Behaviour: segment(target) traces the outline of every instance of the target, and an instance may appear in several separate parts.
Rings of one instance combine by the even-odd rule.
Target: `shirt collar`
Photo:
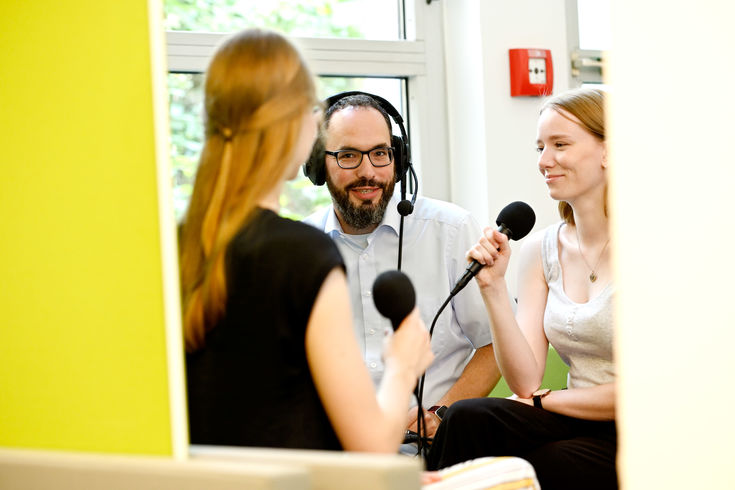
[[[387,226],[391,228],[398,234],[400,226],[400,221],[401,217],[397,210],[397,207],[400,200],[398,193],[395,191],[387,206],[383,220],[379,226]]]
[[[326,220],[325,221],[324,230],[327,234],[332,235],[336,232],[337,233],[343,233],[341,226],[337,218],[333,203],[327,210]]]

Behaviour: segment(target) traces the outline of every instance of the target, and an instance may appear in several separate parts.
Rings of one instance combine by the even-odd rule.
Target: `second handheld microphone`
[[[534,226],[536,218],[533,209],[526,202],[516,201],[504,207],[499,214],[496,220],[498,227],[498,231],[504,234],[510,239],[519,240],[526,236]],[[458,281],[450,293],[450,296],[454,296],[466,286],[470,281],[484,266],[475,260],[472,260],[462,277]]]

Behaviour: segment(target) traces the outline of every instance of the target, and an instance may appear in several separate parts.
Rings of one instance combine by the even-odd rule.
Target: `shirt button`
[[[376,369],[377,365],[375,362],[371,362],[373,363],[370,363],[370,367],[374,369],[375,367]]]
[[[367,291],[366,290],[364,294],[366,297],[370,297],[372,293],[370,293],[372,292],[368,290]]]
[[[374,335],[375,333],[375,329],[370,329],[369,332],[370,335]]]

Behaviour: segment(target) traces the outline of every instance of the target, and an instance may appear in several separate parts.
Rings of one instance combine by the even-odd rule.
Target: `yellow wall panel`
[[[171,443],[159,229],[148,4],[147,0],[4,1],[0,5],[0,262],[0,445],[132,453],[171,454]]]

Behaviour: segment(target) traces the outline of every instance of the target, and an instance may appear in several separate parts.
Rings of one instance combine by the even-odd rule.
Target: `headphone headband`
[[[394,106],[384,98],[380,96],[360,91],[345,91],[347,92],[342,92],[329,97],[324,101],[327,109],[333,106],[343,99],[351,96],[360,95],[366,96],[371,98],[377,102],[379,106],[385,110],[398,125],[403,125],[403,118]],[[404,137],[405,130],[401,132]]]

